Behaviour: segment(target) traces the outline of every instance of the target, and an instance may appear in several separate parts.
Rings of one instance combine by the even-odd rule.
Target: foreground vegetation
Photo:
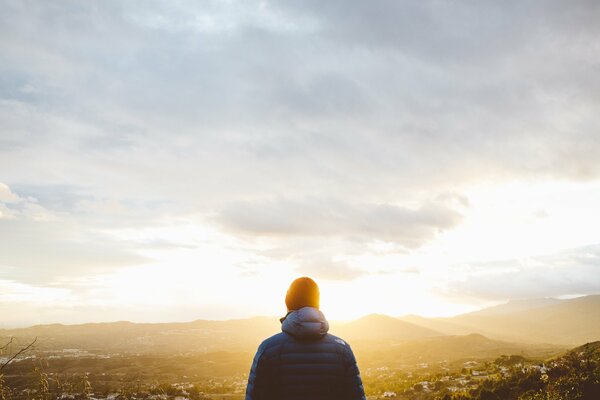
[[[467,362],[460,372],[448,372],[431,375],[427,373],[416,374],[391,371],[366,377],[365,384],[369,393],[378,397],[417,400],[469,400],[473,399],[494,400],[587,400],[600,399],[600,342],[593,342],[572,350],[563,356],[541,362],[536,362],[517,355],[500,357],[492,362],[479,363],[472,361]]]

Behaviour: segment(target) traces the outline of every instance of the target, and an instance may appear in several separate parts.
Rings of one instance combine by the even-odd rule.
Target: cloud
[[[320,256],[318,255],[312,257],[310,252],[299,261],[299,265],[296,269],[297,273],[308,275],[320,279],[335,281],[351,281],[364,276],[383,275],[394,272],[398,273],[413,274],[421,273],[419,269],[415,267],[398,267],[391,269],[368,268],[360,267],[360,263],[353,260],[331,259],[326,258],[324,254]]]
[[[1,182],[0,183],[0,219],[26,219],[36,221],[45,221],[52,220],[56,217],[52,212],[41,206],[35,198],[27,196],[20,196],[13,192],[9,186]]]
[[[69,214],[63,210],[56,211],[48,209],[31,196],[21,196],[2,183],[0,187],[0,261],[1,270],[0,278],[25,282],[50,283],[62,277],[88,276],[108,272],[118,267],[148,262],[147,258],[138,254],[136,244],[131,242],[114,239],[102,232],[104,224],[95,222],[102,216],[96,215],[90,218],[83,214],[77,214],[74,209]]]
[[[437,2],[364,4],[334,1],[327,4],[251,2],[243,4],[185,3],[174,5],[160,2],[142,7],[110,3],[63,8],[39,4],[34,11],[17,3],[3,5],[3,71],[2,92],[3,150],[3,180],[33,180],[36,176],[56,185],[59,176],[76,185],[88,185],[120,195],[133,192],[208,209],[232,198],[255,198],[266,192],[305,196],[316,186],[328,196],[363,196],[365,183],[382,203],[412,192],[446,189],[482,180],[504,180],[516,177],[591,179],[599,176],[596,109],[599,101],[596,42],[598,6],[583,2],[499,6],[493,2],[445,4]],[[38,90],[25,96],[19,89],[30,85]],[[63,36],[70,37],[69,47],[64,46]]]
[[[11,203],[18,202],[19,200],[19,196],[18,196],[12,192],[10,188],[5,184],[0,182],[0,202],[7,203]]]
[[[341,261],[319,260],[310,261],[302,263],[296,270],[299,273],[311,276],[315,278],[320,279],[339,281],[349,281],[373,273],[372,271],[363,270],[349,266],[347,263]]]
[[[595,294],[600,293],[600,259],[600,244],[568,250],[555,254],[522,259],[464,265],[459,267],[461,278],[449,283],[447,289],[442,292],[448,295],[454,295],[462,297],[473,297],[481,299],[498,300],[543,297],[557,297],[565,295],[582,294]]]
[[[333,0],[325,3],[313,1],[177,2],[158,1],[144,4],[113,2],[67,4],[2,2],[0,8],[0,180],[11,187],[0,186],[0,259],[5,277],[51,280],[62,274],[92,274],[101,269],[145,262],[136,243],[112,236],[118,229],[165,225],[170,220],[198,215],[245,243],[265,238],[269,245],[254,250],[257,255],[294,261],[300,269],[318,263],[323,274],[344,279],[362,272],[355,264],[335,264],[336,256],[370,252],[368,244],[375,239],[413,253],[461,224],[461,207],[469,206],[460,195],[473,186],[519,181],[587,181],[600,179],[600,132],[599,5],[595,1],[502,2],[369,2]],[[440,192],[456,194],[432,201]]]
[[[304,199],[298,200],[280,199],[263,201],[232,203],[218,213],[216,220],[227,230],[242,234],[283,238],[292,236],[335,237],[343,237],[355,241],[368,241],[376,239],[397,243],[407,248],[416,248],[435,237],[438,233],[455,227],[461,220],[460,213],[441,204],[426,204],[414,209],[390,204],[357,204],[331,199]]]
[[[257,253],[270,259],[287,261],[297,265],[297,271],[330,280],[352,280],[365,275],[385,273],[390,267],[365,266],[351,258],[366,254],[389,254],[408,253],[435,239],[442,232],[453,229],[462,221],[461,209],[465,206],[465,199],[456,196],[444,195],[418,206],[411,207],[388,204],[370,203],[355,203],[329,198],[280,199],[231,203],[214,214],[211,220],[220,226],[224,232],[238,237],[249,243],[267,243],[267,247],[261,246]],[[400,271],[400,265],[393,270]]]

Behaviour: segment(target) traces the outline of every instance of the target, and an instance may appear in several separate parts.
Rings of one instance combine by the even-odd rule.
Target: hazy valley
[[[125,388],[131,392],[158,393],[188,393],[193,387],[197,398],[225,395],[241,396],[253,354],[261,340],[280,330],[278,318],[255,317],[246,319],[219,321],[200,320],[180,323],[146,324],[123,322],[70,325],[57,324],[0,330],[3,343],[13,340],[3,351],[2,363],[7,362],[10,355],[37,338],[34,349],[19,356],[4,368],[4,380],[14,391],[15,398],[27,398],[26,393],[42,376],[58,390],[61,382],[72,382],[72,393],[80,393],[83,389],[75,389],[86,379],[97,395],[107,396]],[[477,381],[505,370],[502,364],[507,357],[517,360],[523,373],[525,364],[539,367],[549,360],[566,354],[569,349],[600,339],[600,296],[588,296],[569,300],[544,299],[535,301],[518,301],[451,318],[428,319],[416,316],[394,317],[374,314],[346,323],[331,321],[330,332],[350,341],[357,356],[369,395],[380,396],[387,392],[412,398],[432,398],[441,393],[458,393],[479,388]],[[446,383],[435,388],[423,383],[432,380]],[[417,383],[423,387],[417,395],[413,386]],[[173,384],[182,386],[174,389]]]

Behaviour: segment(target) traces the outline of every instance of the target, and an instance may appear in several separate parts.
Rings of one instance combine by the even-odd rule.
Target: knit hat
[[[315,281],[308,277],[301,277],[292,282],[287,292],[285,301],[288,311],[298,310],[304,307],[310,307],[319,308],[319,302],[320,294],[319,289]]]

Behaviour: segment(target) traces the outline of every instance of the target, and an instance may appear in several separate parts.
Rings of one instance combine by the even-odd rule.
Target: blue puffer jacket
[[[364,390],[355,358],[350,346],[343,340],[328,333],[329,325],[322,312],[314,308],[307,307],[289,313],[282,323],[282,332],[263,341],[259,347],[253,361],[246,390],[245,400],[365,400]]]

